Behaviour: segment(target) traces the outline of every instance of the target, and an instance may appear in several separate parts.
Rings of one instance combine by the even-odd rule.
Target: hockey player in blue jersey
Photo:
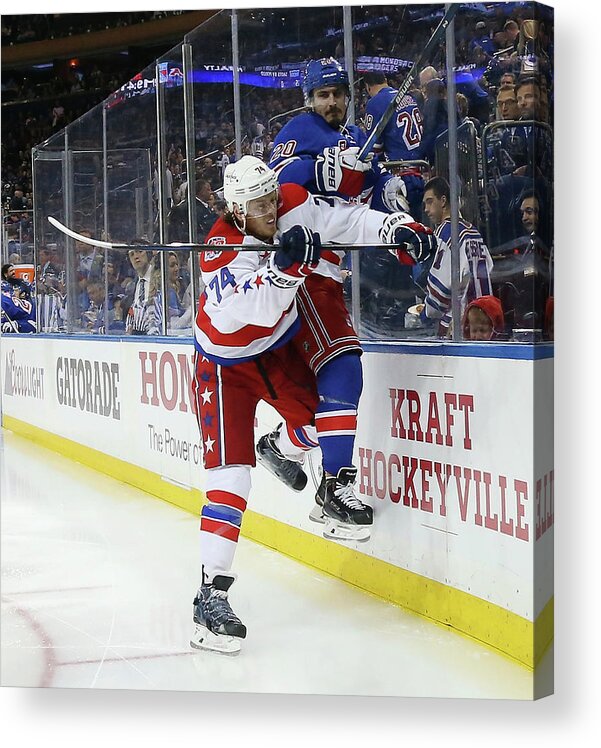
[[[402,100],[374,146],[374,152],[384,157],[386,161],[408,161],[422,159],[421,145],[423,132],[423,123],[421,113],[413,97],[407,94]],[[397,94],[397,90],[389,86],[383,72],[371,72],[364,75],[363,79],[369,99],[366,106],[365,126],[367,136],[371,135],[390,103]],[[424,181],[418,169],[408,167],[398,172],[402,178],[407,192],[408,210],[416,220],[421,220],[421,205],[423,197]]]
[[[367,136],[359,127],[345,124],[350,97],[348,74],[334,58],[324,58],[308,62],[303,88],[305,103],[312,110],[295,117],[282,128],[276,137],[269,165],[276,173],[280,183],[292,182],[303,186],[312,194],[331,195],[368,203],[372,209],[388,212],[408,211],[407,192],[404,181],[399,177],[395,177],[380,166],[376,156],[365,162],[358,160],[358,153]]]
[[[7,279],[3,279],[1,285],[1,330],[3,334],[12,333],[35,333],[35,303],[31,293],[23,288],[20,284],[12,283]]]
[[[384,219],[404,235],[402,239],[395,234],[397,243],[406,243],[414,249],[406,269],[430,259],[437,247],[431,230],[414,221],[408,210],[407,193],[403,180],[387,172],[379,166],[375,157],[364,163],[358,159],[359,148],[366,142],[366,135],[357,127],[344,125],[350,94],[347,74],[333,58],[309,61],[303,87],[306,103],[313,111],[298,116],[284,126],[276,139],[270,165],[281,184],[296,183],[315,195],[327,196],[321,202],[330,202],[333,211],[340,198],[370,203],[372,209],[391,214]],[[341,257],[327,250],[322,253],[322,263],[312,282],[307,285],[301,308],[309,328],[320,340],[304,340],[302,346],[307,355],[309,367],[314,371],[321,408],[342,424],[355,423],[363,384],[360,343],[345,306],[342,290]],[[313,446],[297,434],[294,442],[289,429],[279,428],[262,437],[257,446],[258,460],[289,486],[289,476],[303,472],[294,462],[303,463],[303,453]],[[349,466],[347,485],[337,484],[336,490],[348,494],[358,470],[352,465],[355,433],[353,429],[345,427],[343,436],[334,434],[327,436],[340,458],[340,464]],[[326,475],[327,467],[317,497],[327,483],[336,480],[336,475]],[[394,252],[394,264],[408,262],[403,253]],[[288,434],[287,450],[283,446],[283,434]]]
[[[376,153],[383,153],[388,161],[405,161],[419,159],[423,128],[421,113],[413,97],[408,94],[402,100],[373,148]],[[363,81],[370,98],[366,106],[365,126],[368,137],[381,119],[387,107],[397,94],[397,90],[388,85],[387,80],[383,73],[377,72],[370,72],[363,75]]]

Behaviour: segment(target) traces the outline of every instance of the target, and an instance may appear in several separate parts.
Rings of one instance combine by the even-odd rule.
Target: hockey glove
[[[379,232],[382,242],[397,245],[389,250],[398,260],[402,264],[412,264],[425,262],[435,253],[437,245],[436,239],[431,229],[417,222],[407,222],[408,215],[398,213],[388,215],[385,219]]]
[[[268,261],[268,274],[276,285],[283,287],[290,287],[298,285],[317,268],[321,253],[321,242],[319,234],[313,232],[297,224],[282,234],[279,248],[270,257]]]
[[[400,176],[393,177],[386,182],[382,191],[382,202],[387,209],[392,212],[403,211],[411,214],[418,210],[422,202],[424,190],[424,181],[420,174],[407,173]]]
[[[427,261],[436,250],[436,240],[430,228],[419,223],[411,221],[409,215],[405,213],[395,213],[387,215],[379,231],[379,237],[382,243],[396,245],[389,250],[402,265],[413,265]]]
[[[315,169],[315,176],[318,189],[320,193],[333,193],[338,192],[348,197],[356,197],[362,192],[366,173],[371,169],[371,160],[363,162],[358,159],[359,148],[355,146],[343,150],[338,146],[325,148],[322,154],[317,157]]]
[[[382,201],[385,207],[391,212],[410,212],[410,208],[406,186],[402,178],[393,176],[386,182],[382,191]]]
[[[398,228],[395,233],[395,243],[401,246],[400,252],[405,250],[413,259],[417,263],[425,263],[436,252],[437,244],[436,239],[431,229],[420,223],[413,222],[404,225]],[[403,263],[397,254],[399,261]]]

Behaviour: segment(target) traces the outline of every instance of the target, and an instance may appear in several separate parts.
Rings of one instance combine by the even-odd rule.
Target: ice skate
[[[194,616],[195,630],[191,638],[190,643],[193,648],[209,650],[231,655],[239,654],[241,647],[240,640],[246,637],[246,627],[233,612],[228,600],[228,591],[235,577],[224,575],[216,575],[211,583],[203,582],[194,600]]]
[[[353,541],[367,541],[370,537],[370,527],[373,523],[373,509],[357,498],[354,492],[354,484],[358,469],[351,467],[344,467],[339,470],[337,477],[324,474],[316,495],[316,504],[309,516],[311,520],[324,524],[323,536],[329,539]]]
[[[299,462],[286,458],[279,450],[277,446],[277,441],[280,430],[283,424],[279,424],[279,426],[272,432],[261,437],[258,442],[256,448],[258,461],[276,477],[293,490],[299,492],[303,490],[307,483],[307,476]]]

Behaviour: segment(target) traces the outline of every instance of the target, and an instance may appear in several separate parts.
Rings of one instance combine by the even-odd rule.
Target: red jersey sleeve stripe
[[[273,327],[264,327],[257,325],[245,325],[235,332],[227,333],[221,332],[214,327],[209,316],[206,312],[204,308],[206,304],[206,297],[202,296],[200,300],[197,316],[197,325],[210,340],[213,344],[231,347],[244,347],[254,342],[263,338],[270,337],[281,322],[293,309],[294,302],[287,308]]]
[[[291,183],[286,183],[281,185],[281,203],[278,207],[278,218],[290,211],[306,202],[309,198],[309,192],[303,187],[299,185]]]
[[[440,302],[446,304],[448,303],[450,297],[442,294],[430,283],[427,283],[428,291],[432,297],[436,299]]]
[[[322,250],[321,254],[321,258],[336,265],[340,265],[341,261],[341,257],[331,250]]]

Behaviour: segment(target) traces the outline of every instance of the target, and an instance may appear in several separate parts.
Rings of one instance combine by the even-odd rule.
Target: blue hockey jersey
[[[356,126],[351,126],[334,129],[320,115],[310,112],[296,116],[282,128],[275,139],[269,165],[276,173],[280,183],[293,183],[301,185],[313,194],[320,194],[316,181],[315,166],[317,158],[328,147],[338,146],[342,148],[356,146],[361,147],[366,141],[366,134]],[[378,163],[377,157],[373,158],[371,170],[366,173],[363,191],[360,196],[360,202],[370,202],[372,208],[387,212],[380,199],[383,186],[393,176],[384,170]],[[331,194],[348,200],[348,196],[340,193]]]
[[[381,135],[375,146],[376,153],[383,152],[387,160],[393,161],[402,160],[415,160],[421,158],[421,144],[423,132],[422,116],[413,97],[406,95],[400,102]],[[386,109],[398,92],[393,87],[385,87],[369,100],[366,107],[366,116],[365,121],[368,137],[381,119]]]
[[[3,333],[17,332],[18,333],[36,333],[35,320],[35,302],[18,297],[3,289],[1,295],[1,324]]]

